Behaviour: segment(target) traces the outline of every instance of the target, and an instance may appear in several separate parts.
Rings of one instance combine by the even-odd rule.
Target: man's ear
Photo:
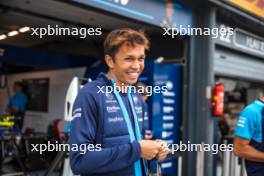
[[[105,61],[107,65],[110,69],[113,69],[114,67],[114,63],[113,58],[109,55],[105,55]]]

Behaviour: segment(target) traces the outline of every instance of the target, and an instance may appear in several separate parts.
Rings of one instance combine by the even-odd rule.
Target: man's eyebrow
[[[143,58],[141,57],[145,58],[147,56],[143,54],[141,55],[139,55],[138,58]]]
[[[134,58],[136,56],[132,55],[127,55],[126,58]]]
[[[143,58],[141,57],[145,58],[147,56],[145,55],[141,55],[137,57],[138,56],[132,55],[127,55],[126,58]]]

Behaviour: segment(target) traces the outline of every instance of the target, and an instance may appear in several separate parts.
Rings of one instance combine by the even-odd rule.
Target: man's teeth
[[[128,73],[129,75],[136,76],[139,74],[137,73]]]

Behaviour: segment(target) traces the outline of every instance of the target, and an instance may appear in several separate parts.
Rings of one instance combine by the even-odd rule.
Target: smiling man
[[[72,170],[75,174],[99,176],[141,176],[147,174],[147,169],[145,164],[145,160],[150,160],[154,158],[163,159],[167,157],[166,143],[161,141],[143,140],[141,132],[144,117],[143,103],[141,98],[137,93],[130,91],[131,85],[136,83],[144,68],[145,50],[149,48],[149,42],[143,32],[136,31],[131,29],[119,29],[111,32],[107,37],[104,44],[105,61],[109,69],[107,74],[100,73],[96,80],[85,85],[78,95],[73,108],[73,118],[70,139],[70,144],[95,144],[93,145],[101,144],[101,150],[87,150],[86,154],[81,154],[80,151],[70,151],[70,162]],[[106,91],[107,87],[112,87],[114,91],[110,93]]]

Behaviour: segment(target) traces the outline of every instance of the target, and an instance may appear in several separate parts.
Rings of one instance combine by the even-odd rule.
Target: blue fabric
[[[135,111],[133,101],[130,94],[130,88],[128,92],[129,105],[128,107],[126,106],[125,105],[121,97],[117,91],[116,92],[115,85],[114,87],[115,82],[113,79],[112,82],[114,89],[114,94],[117,100],[122,112],[124,118],[128,129],[130,140],[130,142],[138,141],[141,140],[141,131],[140,133],[137,117],[137,115]],[[135,176],[142,176],[142,173],[140,160],[139,160],[134,163],[134,170]],[[131,121],[131,113],[129,116],[128,110],[129,108],[131,112],[132,110],[132,116],[134,119],[134,131],[133,129]]]
[[[250,145],[259,151],[264,152],[264,141],[263,136],[264,130],[263,132],[264,126],[264,103],[260,100],[256,99],[253,103],[249,105],[241,112],[239,117],[235,135],[242,138],[250,140]],[[250,161],[251,160],[246,160],[245,164],[246,164],[247,175],[250,176],[263,176],[264,174],[264,164],[260,162]]]
[[[143,101],[143,105],[142,109],[144,113],[143,118],[139,119],[138,117],[138,120],[143,121],[142,130],[141,129],[141,134],[145,134],[145,131],[148,130],[149,130],[148,108],[146,103],[144,102]],[[130,98],[129,100],[128,94],[124,93],[119,93],[126,107],[130,107],[130,108],[127,109],[131,122],[131,124],[136,124],[133,122],[135,122],[134,118],[134,114],[131,109],[130,103]],[[146,160],[143,160],[141,166],[142,164],[142,168],[141,168],[137,170],[142,170],[143,167],[144,173],[145,175],[149,175],[148,172],[149,172],[147,167]],[[134,134],[136,134],[135,129],[135,125],[131,125],[133,126],[133,130]],[[136,138],[141,139],[142,139],[142,136]]]
[[[24,112],[25,110],[26,105],[28,100],[25,94],[21,92],[16,94],[15,94],[10,100],[8,104],[8,108],[18,108],[19,110],[19,112]]]
[[[120,93],[120,95],[122,99],[125,106],[126,107],[130,107],[128,96],[128,94],[124,93]],[[131,123],[132,124],[134,124],[134,120],[133,115],[131,109],[132,108],[129,108],[127,109]],[[133,131],[135,134],[135,127],[136,126],[132,125]]]
[[[150,129],[149,126],[149,116],[148,109],[148,105],[145,101],[144,103],[144,111],[143,109],[144,113],[143,126],[143,130],[142,134],[146,135],[145,134],[145,131]]]
[[[135,175],[134,170],[134,163],[140,160],[140,144],[136,140],[132,142],[130,140],[129,132],[120,107],[113,93],[106,93],[106,86],[112,86],[111,82],[104,74],[100,74],[96,80],[84,86],[79,93],[74,104],[73,111],[73,118],[71,125],[70,140],[70,144],[101,144],[102,148],[101,151],[88,151],[84,154],[81,154],[80,151],[70,151],[70,164],[74,174],[79,174],[85,176],[91,175],[96,176],[126,176]],[[143,103],[140,96],[136,94],[132,94],[133,98],[136,98],[135,107],[138,119],[143,119],[143,115],[144,113],[142,109]],[[128,111],[130,117],[132,116],[128,104],[124,103],[125,106]],[[142,131],[142,121],[139,121],[139,127]],[[127,95],[121,98],[127,102]],[[100,92],[99,87],[103,88],[104,93]],[[130,124],[135,124],[132,120]]]
[[[142,138],[142,137],[138,123],[137,113],[135,112],[134,103],[132,99],[132,97],[130,93],[128,93],[128,96],[130,104],[130,108],[132,111],[132,115],[133,113],[132,118],[133,116],[134,120],[135,127],[134,127],[136,132],[135,135],[136,133],[136,138],[137,140],[141,140]]]

